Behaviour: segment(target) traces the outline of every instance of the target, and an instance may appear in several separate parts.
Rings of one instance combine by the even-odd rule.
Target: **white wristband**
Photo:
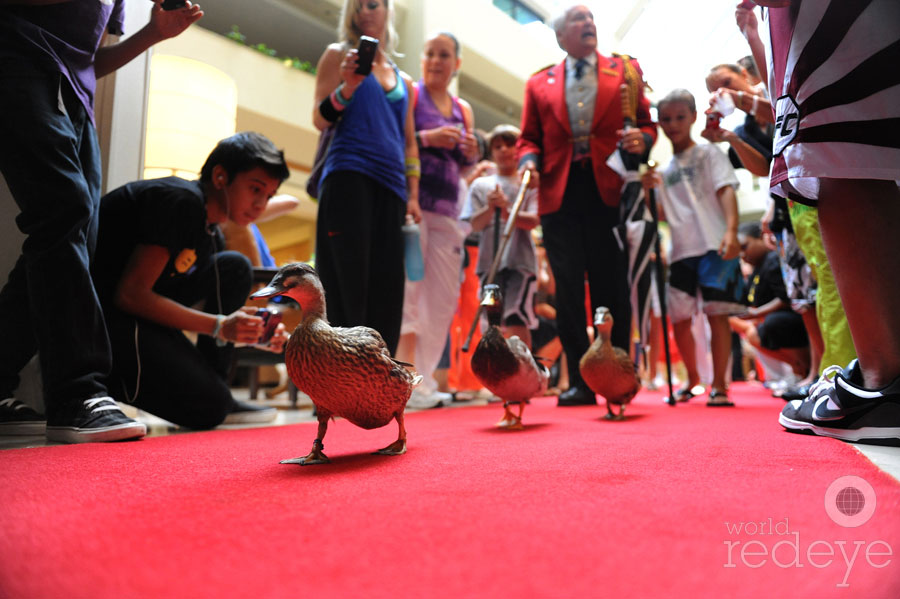
[[[220,314],[216,315],[216,322],[211,334],[212,338],[218,338],[222,328],[224,322],[227,316]]]
[[[755,117],[757,113],[758,107],[758,96],[754,94],[752,102],[751,115]]]

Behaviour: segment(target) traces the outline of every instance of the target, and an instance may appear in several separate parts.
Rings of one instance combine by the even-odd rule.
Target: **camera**
[[[361,36],[358,51],[358,65],[355,71],[356,74],[367,75],[371,72],[373,61],[378,48],[379,43],[378,39],[367,36]]]
[[[164,0],[161,6],[163,10],[169,11],[184,7],[186,4],[186,0]]]
[[[263,319],[263,331],[258,340],[256,345],[268,345],[278,325],[282,320],[283,316],[280,312],[269,310],[265,308],[259,308],[255,314]]]
[[[722,116],[719,112],[713,111],[707,113],[706,120],[706,129],[719,129]]]

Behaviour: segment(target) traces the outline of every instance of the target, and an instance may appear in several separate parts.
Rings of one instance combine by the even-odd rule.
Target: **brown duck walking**
[[[365,429],[380,428],[395,419],[399,425],[399,436],[395,442],[375,453],[386,455],[401,455],[407,451],[403,413],[413,388],[423,378],[405,367],[410,366],[392,359],[384,341],[378,332],[368,327],[333,327],[327,322],[324,291],[316,271],[306,263],[284,265],[267,286],[253,294],[254,299],[282,295],[292,298],[301,306],[302,316],[285,347],[285,362],[289,374],[298,389],[309,395],[317,410],[318,432],[311,452],[306,456],[285,461],[281,463],[318,464],[330,461],[322,451],[329,418],[340,416]]]
[[[608,308],[599,306],[595,312],[594,324],[597,332],[596,338],[581,359],[579,365],[582,378],[592,391],[606,398],[608,413],[605,418],[612,420],[624,420],[625,405],[629,404],[640,388],[640,380],[636,372],[635,365],[626,351],[611,344],[610,335],[613,324],[613,318]],[[615,415],[612,409],[613,404],[619,405],[619,413]]]
[[[484,287],[484,298],[482,302],[490,327],[484,334],[476,347],[471,360],[471,370],[485,387],[503,400],[504,416],[497,426],[511,430],[523,429],[522,419],[525,403],[531,398],[546,392],[549,375],[547,368],[535,360],[526,344],[515,335],[505,340],[499,328],[503,310],[502,299],[498,286],[491,284]],[[514,415],[508,406],[512,403],[519,403],[518,415]]]

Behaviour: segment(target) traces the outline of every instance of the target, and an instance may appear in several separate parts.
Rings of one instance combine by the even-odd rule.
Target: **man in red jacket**
[[[596,29],[591,11],[583,5],[573,5],[552,22],[560,47],[568,53],[564,61],[536,73],[527,82],[518,152],[520,170],[528,169],[539,186],[539,206],[544,244],[557,283],[558,325],[569,368],[570,389],[560,396],[558,406],[595,404],[595,396],[581,379],[578,362],[589,346],[585,308],[585,273],[588,281],[592,308],[608,306],[616,321],[611,335],[613,344],[627,350],[630,343],[631,315],[624,254],[619,250],[611,230],[619,221],[618,206],[622,181],[605,163],[620,142],[627,152],[644,157],[656,139],[656,127],[649,115],[649,102],[643,94],[643,85],[638,85],[636,128],[624,129],[621,90],[625,75],[625,58],[602,56],[597,50]]]

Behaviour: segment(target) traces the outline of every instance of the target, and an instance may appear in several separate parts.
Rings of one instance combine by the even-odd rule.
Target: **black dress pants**
[[[572,163],[562,204],[558,211],[541,217],[544,244],[552,271],[556,280],[557,322],[561,342],[567,358],[571,388],[577,385],[586,390],[579,371],[579,361],[589,347],[588,322],[593,322],[593,312],[599,305],[608,307],[614,319],[612,338],[613,345],[628,351],[630,342],[631,311],[627,281],[627,261],[624,253],[619,249],[612,231],[619,221],[619,207],[610,207],[603,203],[597,189],[590,162]],[[585,278],[588,282],[591,304],[591,315],[585,313]]]

